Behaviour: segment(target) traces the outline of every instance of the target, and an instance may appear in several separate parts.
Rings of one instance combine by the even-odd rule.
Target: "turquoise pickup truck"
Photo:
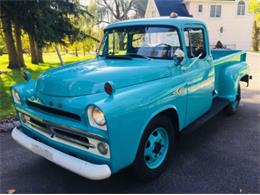
[[[97,180],[104,179],[125,168],[130,168],[137,178],[148,180],[158,177],[167,166],[175,152],[175,139],[178,135],[195,129],[221,110],[230,115],[237,111],[241,97],[240,86],[240,81],[249,83],[250,76],[246,62],[246,53],[242,51],[224,50],[211,51],[209,47],[208,32],[205,24],[199,20],[181,17],[173,13],[170,17],[131,20],[114,23],[105,27],[103,40],[95,59],[59,67],[45,72],[36,80],[30,80],[30,72],[25,72],[24,76],[27,82],[13,86],[11,90],[14,103],[21,126],[16,128],[12,132],[13,139],[26,148],[60,166],[86,178]]]

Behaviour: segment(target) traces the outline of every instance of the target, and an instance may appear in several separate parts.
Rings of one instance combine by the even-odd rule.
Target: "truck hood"
[[[120,59],[112,60],[109,59],[105,60],[100,60],[96,59],[94,60],[86,61],[69,65],[64,66],[54,69],[48,71],[42,74],[37,81],[36,90],[41,93],[46,95],[55,96],[70,97],[75,96],[88,95],[97,93],[104,92],[104,86],[105,82],[109,81],[113,83],[116,89],[117,89],[141,83],[150,81],[167,77],[171,75],[171,72],[169,66],[169,62],[162,60],[151,60],[149,61],[144,59],[126,60],[118,60]]]

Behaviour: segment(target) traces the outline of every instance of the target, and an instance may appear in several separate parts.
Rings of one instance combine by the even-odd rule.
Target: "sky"
[[[80,0],[80,4],[84,5],[88,5],[90,1],[91,0]]]

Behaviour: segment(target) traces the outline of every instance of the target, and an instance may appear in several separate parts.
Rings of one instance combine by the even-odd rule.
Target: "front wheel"
[[[141,140],[134,164],[133,165],[135,176],[144,181],[150,180],[155,178],[159,176],[167,166],[171,157],[172,157],[174,141],[174,127],[168,117],[164,116],[158,116],[148,125]]]
[[[241,97],[241,90],[240,85],[239,83],[237,91],[236,100],[234,102],[230,102],[230,103],[224,110],[225,114],[229,116],[235,114],[237,112],[239,105]]]

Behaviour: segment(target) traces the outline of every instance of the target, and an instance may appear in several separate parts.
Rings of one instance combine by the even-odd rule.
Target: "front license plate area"
[[[35,145],[37,144],[32,144],[32,151],[51,161],[52,161],[53,157],[52,153],[45,149],[40,147],[41,146]]]

